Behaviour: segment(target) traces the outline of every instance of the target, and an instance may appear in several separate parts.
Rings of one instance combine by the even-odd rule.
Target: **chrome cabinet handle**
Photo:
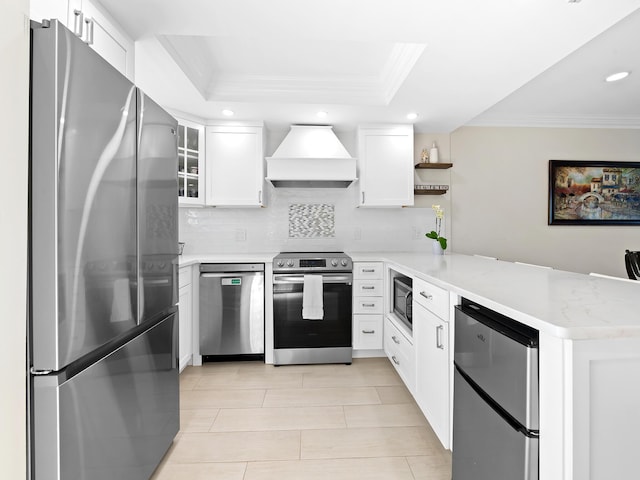
[[[362,330],[362,333],[365,334],[374,334],[375,332],[375,330]]]
[[[397,336],[393,336],[391,337],[394,342],[394,343],[399,344],[400,344],[400,341],[395,337]]]
[[[360,203],[364,204],[365,202],[365,193],[363,190],[362,195],[362,202]]]
[[[436,348],[444,350],[444,345],[442,342],[442,334],[444,327],[440,325],[436,327]]]
[[[82,11],[75,9],[74,12],[74,32],[76,36],[81,37],[82,37],[83,33],[83,23],[84,16],[82,12]]]
[[[85,43],[89,45],[93,45],[94,41],[94,20],[89,18],[88,18],[83,21],[86,25],[86,32]]]
[[[365,273],[374,273],[375,271],[375,269],[362,269],[362,272]]]
[[[426,294],[426,292],[422,291],[420,293],[421,297],[422,296],[428,300],[432,300],[433,299],[433,295],[429,294]]]
[[[368,307],[370,308],[375,307],[375,304],[372,303],[368,304],[363,303],[362,306],[364,307]]]
[[[399,367],[400,363],[395,356],[393,356],[391,357],[393,362],[397,365],[398,365]]]
[[[262,190],[259,190],[258,195],[258,203],[261,204],[262,202]]]
[[[361,289],[364,290],[373,290],[376,288],[373,286],[362,286]]]

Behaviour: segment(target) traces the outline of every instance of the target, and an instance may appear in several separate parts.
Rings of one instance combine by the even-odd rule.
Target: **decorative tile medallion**
[[[328,204],[289,204],[289,238],[330,238],[335,237],[335,224],[334,205]]]

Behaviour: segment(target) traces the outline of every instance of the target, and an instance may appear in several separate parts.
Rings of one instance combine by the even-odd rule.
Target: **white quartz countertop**
[[[640,337],[640,282],[635,283],[575,273],[458,254],[447,254],[443,256],[434,256],[427,253],[410,253],[377,252],[351,254],[354,261],[382,261],[395,265],[400,272],[418,277],[477,302],[553,336],[572,339]]]
[[[371,252],[347,252],[354,261],[384,261],[402,273],[420,278],[479,303],[548,334],[561,338],[574,339],[640,337],[640,282],[634,283],[557,270],[553,270],[472,256],[448,253],[442,257],[425,253]],[[201,263],[270,263],[277,252],[256,253],[184,255],[179,258],[180,267]]]

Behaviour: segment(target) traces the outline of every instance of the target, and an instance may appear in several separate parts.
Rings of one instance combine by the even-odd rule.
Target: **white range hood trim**
[[[266,180],[270,182],[276,187],[309,188],[309,187],[344,188],[357,180],[356,169],[356,159],[350,156],[333,131],[331,126],[292,125],[290,131],[271,157],[266,157],[267,167],[267,175]]]

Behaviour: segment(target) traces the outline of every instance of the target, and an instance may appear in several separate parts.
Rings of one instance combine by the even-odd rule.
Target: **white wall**
[[[0,121],[0,142],[3,146],[2,161],[4,181],[0,193],[0,223],[2,230],[0,237],[0,250],[3,254],[3,267],[0,279],[0,303],[2,307],[2,347],[0,351],[0,377],[2,381],[2,393],[0,399],[0,477],[10,479],[26,479],[26,346],[27,196],[29,52],[29,24],[28,20],[29,0],[13,0],[0,3],[0,71],[2,75],[2,87],[0,91],[0,103],[3,107],[3,114]]]
[[[215,253],[301,251],[309,250],[372,251],[399,250],[411,251],[430,250],[430,241],[424,237],[425,233],[433,229],[434,220],[431,203],[440,203],[444,197],[429,197],[417,198],[415,208],[390,208],[378,209],[356,208],[358,188],[355,184],[346,189],[275,189],[269,184],[265,184],[267,207],[259,209],[180,208],[180,240],[186,242],[185,253]],[[288,237],[288,217],[289,205],[297,203],[329,203],[335,206],[336,237],[317,239],[292,239]],[[265,156],[270,156],[285,136],[287,131],[266,131]],[[348,150],[355,157],[356,131],[335,132]]]
[[[502,260],[519,261],[548,265],[558,269],[587,273],[594,271],[626,278],[623,256],[625,248],[640,250],[640,226],[551,226],[547,225],[548,209],[548,161],[552,159],[640,161],[640,130],[544,128],[519,128],[463,127],[452,133],[451,140],[453,195],[452,228],[453,250],[460,253],[474,253],[495,256]]]

